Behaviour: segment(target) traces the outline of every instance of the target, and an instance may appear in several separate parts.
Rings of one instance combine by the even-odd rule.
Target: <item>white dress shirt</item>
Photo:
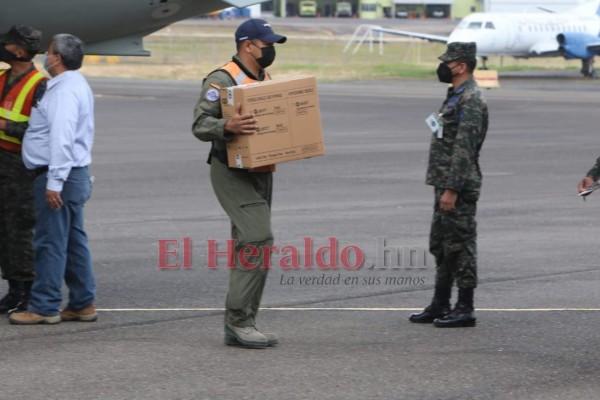
[[[28,127],[22,143],[22,157],[25,165],[29,170],[48,166],[48,178],[47,189],[60,192],[72,168],[88,166],[91,162],[91,153],[94,137],[94,100],[92,90],[83,75],[77,71],[66,71],[49,80],[46,92],[36,108],[32,109]]]

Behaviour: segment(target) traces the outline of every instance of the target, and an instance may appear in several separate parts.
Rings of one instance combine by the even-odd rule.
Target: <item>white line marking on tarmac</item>
[[[264,311],[419,311],[423,308],[375,307],[266,307],[259,310]],[[224,311],[224,308],[114,308],[110,309],[97,309],[97,311],[104,312],[195,312],[218,311]],[[600,312],[600,308],[476,308],[476,311],[487,312],[556,312],[561,311]]]

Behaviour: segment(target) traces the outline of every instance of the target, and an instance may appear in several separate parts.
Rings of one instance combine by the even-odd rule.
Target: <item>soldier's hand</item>
[[[253,114],[241,114],[241,110],[242,106],[241,103],[236,106],[235,110],[235,114],[230,117],[225,124],[224,129],[229,132],[240,135],[244,135],[251,134],[257,132],[258,128],[257,122]]]
[[[586,176],[586,177],[582,179],[579,183],[578,188],[578,192],[580,193],[584,191],[587,187],[594,183],[594,181],[592,177]]]
[[[46,189],[46,200],[48,204],[51,209],[56,210],[60,209],[61,206],[62,208],[63,202],[61,196],[61,192],[54,191]]]
[[[446,189],[442,195],[440,199],[440,207],[443,211],[448,212],[454,211],[456,203],[457,196],[457,192],[454,192],[456,191],[450,189]]]

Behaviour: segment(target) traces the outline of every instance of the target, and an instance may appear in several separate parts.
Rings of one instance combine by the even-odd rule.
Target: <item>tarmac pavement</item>
[[[592,194],[585,203],[576,194],[576,185],[598,157],[598,81],[581,80],[576,72],[559,73],[561,79],[508,76],[499,90],[487,91],[491,125],[481,158],[484,185],[478,211],[480,284],[475,296],[478,318],[477,328],[441,329],[407,322],[408,314],[427,305],[432,295],[434,268],[431,257],[389,268],[320,270],[313,262],[313,269],[284,270],[278,266],[282,255],[275,256],[264,295],[258,328],[278,333],[280,346],[263,350],[248,350],[223,346],[222,313],[228,274],[222,256],[216,269],[207,268],[207,240],[214,239],[223,251],[229,234],[229,222],[213,195],[205,162],[209,146],[191,136],[192,111],[199,95],[200,82],[182,82],[91,79],[96,98],[96,140],[91,171],[95,178],[93,196],[86,206],[86,223],[93,253],[98,289],[99,322],[92,323],[65,322],[52,326],[14,326],[0,322],[1,399],[598,399],[600,356],[600,305],[596,215],[600,207],[600,195]],[[432,207],[432,189],[424,185],[430,135],[423,119],[439,108],[445,93],[444,85],[430,81],[392,80],[319,84],[326,156],[278,165],[274,180],[273,225],[277,245],[302,247],[311,237],[314,252],[334,238],[339,248],[358,246],[375,265],[384,239],[388,257],[396,252],[418,256],[426,252]],[[191,268],[159,269],[158,240],[174,239],[179,246],[178,261],[183,262],[183,238],[191,238]]]

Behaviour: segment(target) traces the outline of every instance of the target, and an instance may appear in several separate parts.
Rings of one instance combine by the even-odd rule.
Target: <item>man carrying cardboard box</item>
[[[229,288],[225,309],[225,345],[259,348],[277,345],[276,335],[261,333],[255,328],[255,321],[268,271],[265,267],[265,259],[270,254],[260,250],[273,244],[270,219],[273,165],[251,170],[229,168],[227,164],[226,142],[232,140],[237,135],[246,135],[256,133],[258,127],[253,114],[241,114],[241,105],[237,106],[235,114],[226,120],[222,116],[219,88],[256,82],[271,79],[265,70],[275,59],[274,43],[284,43],[287,38],[275,33],[266,20],[250,19],[240,24],[235,33],[237,52],[230,62],[209,74],[204,80],[200,98],[195,108],[192,132],[200,140],[212,143],[208,162],[211,166],[211,183],[218,200],[231,220],[231,233],[235,243],[233,266],[230,272]],[[258,249],[257,254],[242,249]]]

